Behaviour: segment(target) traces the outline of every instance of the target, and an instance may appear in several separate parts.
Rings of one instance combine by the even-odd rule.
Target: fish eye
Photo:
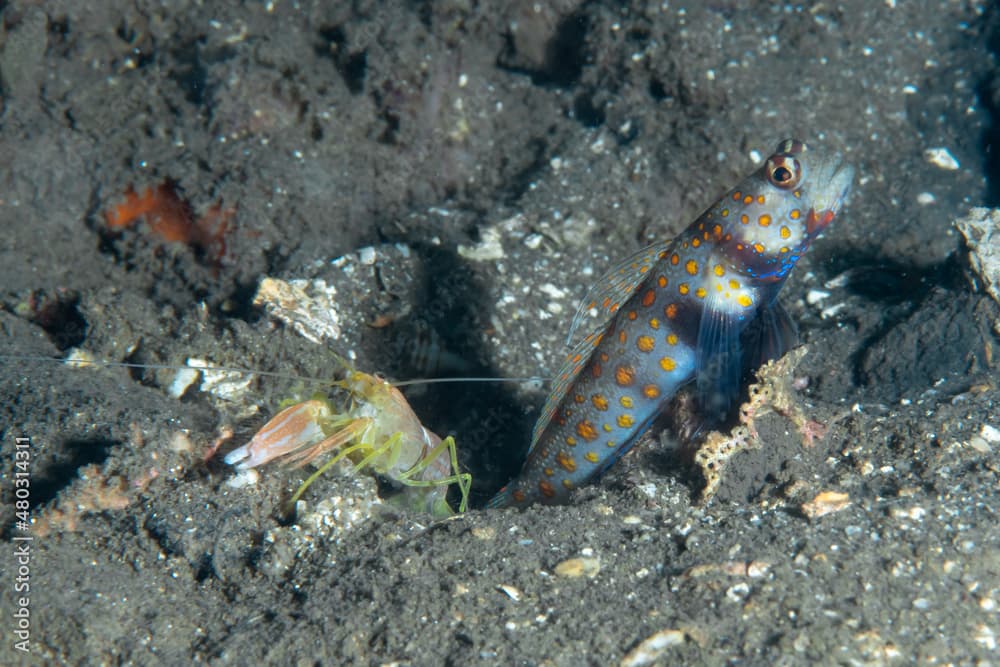
[[[768,169],[768,178],[771,184],[783,189],[790,189],[795,187],[798,183],[801,176],[801,167],[796,159],[782,156],[773,158],[769,160]]]

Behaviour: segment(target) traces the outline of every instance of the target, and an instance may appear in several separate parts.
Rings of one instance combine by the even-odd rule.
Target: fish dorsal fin
[[[552,416],[567,393],[568,389],[590,358],[593,350],[599,343],[611,324],[610,320],[602,325],[602,329],[591,333],[576,344],[569,352],[559,372],[553,380],[552,386],[545,404],[534,427],[532,435],[532,441],[529,453],[533,450],[540,437],[544,425],[550,424]]]
[[[604,274],[591,288],[577,310],[567,337],[567,345],[571,342],[590,310],[597,308],[602,316],[588,334],[572,347],[554,380],[548,397],[533,431],[530,452],[540,439],[543,428],[547,425],[575,379],[587,362],[609,327],[620,306],[627,302],[646,278],[654,264],[665,256],[673,241],[666,241],[647,246],[617,264]]]
[[[603,331],[606,324],[622,305],[631,297],[647,275],[652,266],[668,252],[673,241],[664,241],[643,248],[611,268],[592,286],[579,306],[573,320],[565,344],[570,345],[575,334],[591,310],[596,309],[600,312],[600,323],[594,327],[592,334]]]

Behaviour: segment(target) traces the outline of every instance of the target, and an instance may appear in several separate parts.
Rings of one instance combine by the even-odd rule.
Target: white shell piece
[[[298,333],[311,342],[320,344],[325,340],[337,340],[341,333],[338,314],[335,307],[336,288],[321,279],[284,281],[266,276],[261,282],[253,301],[254,305],[264,307],[269,316],[290,326]]]
[[[959,169],[960,165],[956,158],[953,157],[947,148],[943,147],[935,147],[924,150],[924,158],[930,163],[942,169],[952,171]]]

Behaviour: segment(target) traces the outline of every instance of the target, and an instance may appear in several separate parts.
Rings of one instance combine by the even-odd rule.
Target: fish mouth
[[[855,174],[855,168],[844,161],[841,155],[837,154],[831,157],[816,167],[811,177],[815,185],[812,194],[813,209],[820,218],[827,218],[831,219],[838,214],[846,202],[852,186]]]

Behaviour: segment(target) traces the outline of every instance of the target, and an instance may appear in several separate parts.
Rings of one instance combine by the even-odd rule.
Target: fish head
[[[780,143],[774,152],[757,171],[730,192],[712,212],[728,221],[724,245],[726,253],[751,276],[765,280],[783,279],[813,241],[840,212],[846,202],[854,177],[854,168],[845,162],[840,154],[820,148],[810,148],[802,141],[791,139]]]

